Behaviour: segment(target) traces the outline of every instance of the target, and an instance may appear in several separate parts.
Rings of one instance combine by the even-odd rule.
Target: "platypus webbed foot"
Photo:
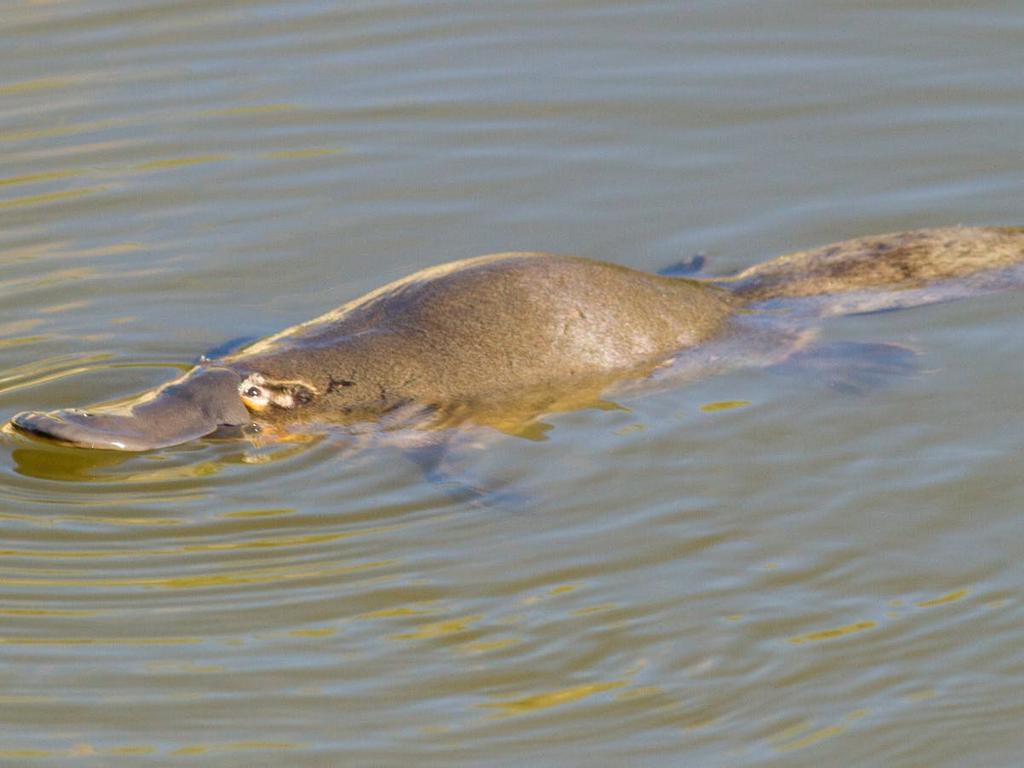
[[[840,341],[828,343],[815,344],[794,353],[785,360],[770,369],[776,372],[810,377],[841,393],[863,395],[892,383],[896,377],[911,375],[919,371],[917,352],[907,347],[895,344]]]
[[[700,273],[706,265],[706,256],[700,252],[687,259],[683,259],[658,270],[657,274],[669,277],[689,277]]]

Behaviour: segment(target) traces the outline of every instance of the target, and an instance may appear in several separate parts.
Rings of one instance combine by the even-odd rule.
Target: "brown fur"
[[[993,228],[952,227],[921,230],[859,238],[807,251],[796,252],[750,267],[733,277],[714,281],[748,302],[817,296],[864,290],[895,291],[922,288],[941,281],[974,276],[1021,265],[1024,261],[1024,228],[1015,227]]]
[[[738,302],[727,290],[695,281],[661,277],[576,257],[515,253],[481,257],[426,270],[391,284],[319,318],[262,341],[223,361],[241,371],[261,373],[272,380],[301,378],[319,396],[305,414],[344,420],[371,418],[409,404],[438,408],[488,405],[496,409],[527,404],[547,410],[563,397],[595,391],[616,378],[648,372],[673,350],[697,345],[721,332]],[[287,421],[301,414],[277,410],[278,417]]]
[[[662,277],[576,257],[529,253],[497,254],[434,267],[394,282],[325,315],[261,341],[224,361],[241,372],[259,372],[271,379],[300,379],[318,394],[306,408],[268,410],[260,415],[269,421],[374,419],[410,404],[481,419],[516,419],[597,400],[602,390],[618,380],[641,378],[678,353],[737,330],[731,319],[767,300],[821,298],[828,305],[815,314],[829,314],[829,307],[845,312],[922,303],[942,296],[919,291],[946,281],[989,275],[1024,263],[1024,229],[944,228],[863,238],[785,256],[750,268],[733,277],[707,280]],[[844,303],[844,293],[858,298]]]

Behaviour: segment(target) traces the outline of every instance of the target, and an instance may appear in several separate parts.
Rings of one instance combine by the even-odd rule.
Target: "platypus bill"
[[[536,253],[505,253],[454,262],[415,273],[313,319],[214,360],[206,360],[179,379],[121,406],[18,413],[10,422],[17,431],[75,446],[133,451],[168,447],[231,428],[274,436],[338,423],[428,429],[473,423],[518,432],[544,414],[598,403],[605,393],[672,367],[689,367],[688,375],[708,374],[724,366],[776,363],[803,354],[819,317],[900,308],[1024,285],[1024,228],[941,228],[862,238],[780,257],[728,277],[701,279],[661,276],[578,257]],[[716,345],[732,354],[701,354]]]

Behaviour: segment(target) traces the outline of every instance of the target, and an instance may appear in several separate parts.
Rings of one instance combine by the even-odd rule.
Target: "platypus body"
[[[780,257],[729,277],[702,279],[661,276],[583,258],[539,253],[504,253],[454,262],[415,273],[315,318],[215,360],[205,360],[178,380],[120,406],[19,413],[11,421],[17,430],[75,446],[136,451],[165,447],[231,428],[274,435],[333,423],[429,428],[472,423],[504,428],[526,424],[545,413],[593,404],[612,387],[645,379],[684,356],[701,362],[700,350],[724,340],[753,361],[778,361],[802,346],[817,317],[898,308],[1024,285],[1024,228],[940,228],[863,238]]]

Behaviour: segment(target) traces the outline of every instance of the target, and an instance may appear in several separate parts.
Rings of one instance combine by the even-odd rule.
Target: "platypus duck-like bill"
[[[954,228],[920,230],[858,239],[779,257],[730,277],[698,279],[657,275],[583,258],[539,253],[512,253],[483,256],[427,269],[385,286],[317,318],[285,330],[217,360],[205,361],[182,377],[121,406],[18,413],[9,422],[19,432],[73,446],[139,452],[176,445],[230,429],[286,431],[293,426],[382,422],[398,412],[434,413],[434,424],[485,423],[496,413],[515,413],[525,420],[599,400],[602,392],[619,383],[645,378],[686,351],[725,337],[741,342],[761,309],[771,309],[772,330],[789,321],[784,339],[825,316],[906,307],[1024,285],[1024,228]],[[771,334],[760,329],[750,340],[759,344]]]
[[[30,411],[17,414],[11,420],[11,424],[20,431],[70,445],[88,448],[128,451],[144,451],[176,445],[209,435],[224,427],[241,427],[253,421],[238,392],[241,376],[229,368],[201,365],[179,379],[138,400],[135,404],[113,409],[68,409],[49,412]]]

